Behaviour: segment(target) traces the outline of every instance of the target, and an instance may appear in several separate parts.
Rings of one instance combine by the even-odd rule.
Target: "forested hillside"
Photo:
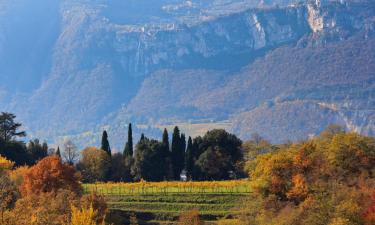
[[[79,144],[85,143],[98,144],[95,138],[104,128],[110,131],[110,137],[116,149],[121,151],[123,138],[129,122],[135,123],[135,135],[139,137],[142,132],[150,132],[154,137],[161,134],[161,128],[170,124],[189,124],[190,135],[204,134],[204,131],[191,129],[202,124],[219,127],[224,123],[234,132],[244,138],[256,131],[276,142],[317,134],[329,123],[339,123],[349,129],[370,135],[374,134],[372,97],[374,30],[374,3],[367,0],[345,1],[283,1],[217,0],[203,1],[155,0],[151,5],[144,1],[47,1],[14,1],[1,0],[0,7],[0,107],[5,111],[15,112],[24,121],[30,135],[47,138],[49,142],[61,144],[68,138]],[[292,117],[296,119],[292,124],[284,125]],[[308,123],[312,117],[319,126]],[[273,127],[284,127],[274,133]]]

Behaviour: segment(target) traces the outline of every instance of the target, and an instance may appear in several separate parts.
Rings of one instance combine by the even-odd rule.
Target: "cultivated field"
[[[213,223],[220,218],[231,217],[237,211],[236,206],[241,199],[247,196],[251,192],[248,181],[225,181],[221,182],[162,182],[116,183],[90,184],[84,185],[85,193],[96,192],[105,195],[111,210],[110,218],[118,224],[127,223],[131,215],[136,215],[137,219],[140,224],[172,224],[177,220],[180,213],[192,209],[198,209],[203,220],[209,223]]]

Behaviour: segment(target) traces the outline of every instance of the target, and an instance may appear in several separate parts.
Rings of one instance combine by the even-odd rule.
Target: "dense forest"
[[[128,125],[128,136],[122,153],[112,153],[107,132],[103,131],[101,146],[95,147],[88,147],[81,151],[69,140],[62,148],[50,149],[47,144],[35,139],[26,144],[23,140],[26,136],[21,124],[16,121],[15,115],[8,113],[1,113],[0,121],[0,224],[8,225],[45,224],[73,225],[118,224],[110,215],[111,211],[105,198],[98,193],[87,193],[83,186],[90,183],[107,182],[141,183],[144,188],[144,182],[177,181],[212,183],[211,189],[219,188],[217,181],[226,180],[241,180],[241,185],[245,184],[253,191],[236,202],[231,218],[221,218],[217,224],[254,224],[349,225],[375,225],[375,139],[345,130],[341,126],[331,125],[318,136],[305,140],[274,145],[255,133],[249,141],[243,142],[234,135],[222,130],[211,130],[202,137],[187,137],[176,126],[170,138],[166,128],[160,141],[148,138],[144,135],[133,145],[132,124]],[[198,209],[181,213],[178,224],[203,224]],[[136,216],[130,216],[129,224],[138,224]]]

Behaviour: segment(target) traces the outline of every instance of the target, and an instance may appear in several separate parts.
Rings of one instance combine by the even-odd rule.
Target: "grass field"
[[[111,211],[109,219],[117,224],[127,224],[131,215],[135,215],[137,217],[139,224],[174,224],[181,212],[197,208],[200,212],[201,218],[209,224],[212,224],[219,219],[224,218],[230,218],[237,211],[236,206],[238,202],[249,194],[251,190],[247,181],[225,181],[223,182],[164,182],[154,183],[150,182],[130,183],[120,183],[88,184],[84,185],[85,193],[96,192],[104,195]]]

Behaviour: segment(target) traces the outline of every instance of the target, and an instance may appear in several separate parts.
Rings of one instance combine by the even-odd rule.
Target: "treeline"
[[[4,113],[4,112],[0,114],[0,155],[1,155],[14,162],[18,165],[32,165],[41,159],[47,156],[49,148],[46,142],[41,143],[38,139],[32,140],[27,143],[18,140],[15,138],[21,138],[26,137],[26,132],[22,131],[19,131],[19,129],[22,125],[22,124],[15,122],[16,115],[9,113]]]
[[[170,138],[166,128],[160,140],[150,139],[143,134],[134,146],[133,138],[132,125],[128,125],[128,137],[122,153],[112,153],[107,131],[103,131],[100,147],[87,147],[83,151],[79,151],[76,145],[68,140],[61,149],[49,149],[47,143],[42,143],[37,139],[31,141],[27,144],[16,139],[25,137],[26,133],[19,130],[22,125],[15,121],[15,115],[3,112],[0,116],[0,155],[14,162],[17,166],[26,165],[31,166],[48,155],[56,155],[68,164],[73,165],[80,171],[84,182],[104,182],[108,181],[119,182],[127,182],[143,180],[150,181],[185,180],[223,180],[241,178],[245,176],[243,169],[243,160],[242,141],[234,135],[222,130],[213,130],[206,133],[203,137],[187,138],[176,125]]]
[[[123,153],[118,153],[112,154],[106,130],[103,132],[101,148],[89,147],[82,151],[82,156],[77,165],[77,169],[82,172],[84,182],[112,181],[116,182],[121,181],[127,182],[140,180],[153,181],[179,180],[183,179],[190,180],[222,180],[239,178],[244,176],[242,165],[243,159],[242,148],[241,150],[242,141],[234,135],[222,130],[213,130],[208,132],[202,137],[190,138],[186,139],[185,135],[181,133],[178,127],[174,128],[171,140],[171,144],[167,129],[164,130],[161,140],[150,139],[143,134],[133,150],[132,124],[128,125],[128,139],[125,145]]]

